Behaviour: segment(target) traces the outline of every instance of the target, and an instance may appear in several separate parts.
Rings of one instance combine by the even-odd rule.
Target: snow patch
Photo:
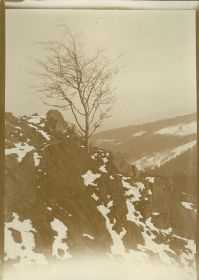
[[[41,134],[46,140],[50,141],[50,135],[46,134],[48,133],[44,131],[45,130],[39,129],[34,125],[30,124],[28,125],[33,128]]]
[[[39,153],[35,152],[33,154],[34,163],[36,167],[40,165],[40,160],[42,157],[37,154]]]
[[[106,170],[106,165],[105,164],[101,166],[100,165],[99,170],[104,173],[105,173],[109,172]]]
[[[180,124],[173,126],[163,128],[155,132],[154,134],[167,135],[167,134],[179,136],[184,136],[192,134],[196,134],[197,132],[197,123],[196,121],[192,121],[194,122],[184,124]]]
[[[90,196],[96,201],[100,200],[99,199],[99,197],[94,193]]]
[[[132,178],[124,176],[123,176],[122,179],[124,180],[128,180]]]
[[[151,183],[153,184],[155,180],[155,177],[146,177],[146,180]]]
[[[41,120],[45,118],[45,116],[35,116],[33,115],[28,119],[28,123],[37,124],[38,124],[42,121]]]
[[[127,216],[127,220],[128,220],[134,223],[139,227],[142,229],[142,235],[144,239],[144,245],[139,245],[139,249],[144,253],[148,250],[158,254],[162,263],[170,264],[172,261],[168,253],[172,253],[175,254],[175,252],[174,251],[170,249],[169,245],[156,243],[154,240],[159,232],[159,229],[155,227],[152,221],[151,217],[149,217],[144,223],[141,213],[135,209],[134,205],[134,201],[130,198],[127,198],[126,203],[128,211]],[[145,260],[149,260],[148,254],[147,254],[142,257],[147,259]],[[136,255],[137,251],[134,251],[135,256]]]
[[[33,232],[35,232],[35,230],[32,226],[31,220],[28,219],[21,221],[17,213],[13,212],[12,218],[13,218],[11,222],[6,222],[5,225],[5,251],[6,255],[5,260],[9,260],[10,259],[14,260],[18,257],[20,258],[20,262],[14,265],[17,266],[29,266],[37,264],[38,265],[46,265],[48,264],[44,256],[44,255],[37,253],[34,252],[35,246],[35,241]],[[21,243],[16,243],[12,235],[11,229],[13,229],[19,232],[21,236]]]
[[[161,214],[157,212],[156,212],[153,212],[152,215],[156,216]]]
[[[162,234],[163,232],[163,235],[170,235],[172,233],[172,229],[170,226],[169,228],[164,230],[162,229],[160,230]]]
[[[96,186],[98,185],[93,182],[101,176],[102,175],[98,173],[94,173],[90,170],[89,169],[86,173],[81,176],[84,180],[84,185],[88,187],[89,185]]]
[[[94,160],[95,160],[98,154],[96,153],[94,154],[90,157]]]
[[[92,240],[94,240],[94,237],[88,234],[84,233],[83,236],[88,238]]]
[[[17,126],[16,125],[15,129],[19,130],[23,129],[21,127]]]
[[[50,135],[46,134],[48,133],[40,129],[37,129],[37,130],[46,140],[50,141]]]
[[[139,182],[135,185],[137,186],[132,186],[130,183],[126,182],[123,180],[122,179],[122,183],[123,187],[127,189],[127,191],[125,193],[126,196],[134,196],[132,197],[131,197],[131,201],[135,202],[140,200],[141,196],[141,193],[140,192],[143,188],[142,183],[139,184]]]
[[[130,136],[132,137],[136,137],[141,136],[147,132],[145,131],[142,131],[134,133]]]
[[[69,248],[66,242],[65,242],[62,240],[67,238],[67,233],[68,229],[66,225],[63,222],[56,218],[54,218],[54,220],[50,223],[51,227],[57,234],[54,238],[54,241],[52,247],[52,255],[57,257],[57,258],[62,260],[65,259],[69,259],[72,257],[69,252]],[[61,250],[63,251],[63,255],[61,257],[59,254],[59,250]]]
[[[193,204],[189,202],[181,202],[181,205],[185,208],[191,210],[193,210]]]
[[[148,194],[151,195],[152,195],[152,191],[150,190],[148,190]]]
[[[107,207],[110,209],[113,205],[113,200],[109,202],[108,201]]]
[[[21,162],[22,160],[26,155],[26,154],[35,149],[34,147],[29,145],[25,142],[20,142],[15,144],[14,143],[15,147],[14,148],[6,149],[5,150],[5,155],[16,154],[17,154],[17,158],[18,162]]]
[[[108,213],[109,215],[110,211],[109,207],[105,207],[104,205],[100,205],[98,206],[97,207],[98,211],[100,212],[105,219],[106,225],[106,227],[112,239],[113,244],[111,247],[111,251],[112,255],[123,255],[125,251],[125,246],[124,248],[123,240],[122,240],[126,233],[126,229],[122,228],[122,230],[119,234],[115,231],[113,229],[113,225],[114,227],[116,220],[112,225],[108,217]]]

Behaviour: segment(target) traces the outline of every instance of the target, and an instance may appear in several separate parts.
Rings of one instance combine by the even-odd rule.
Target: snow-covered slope
[[[93,137],[93,142],[100,148],[108,149],[114,152],[124,153],[131,163],[135,163],[138,168],[152,167],[151,168],[161,165],[175,157],[185,152],[189,149],[196,145],[197,125],[196,118],[196,114],[173,118],[141,125],[126,127],[99,133]]]
[[[144,170],[149,168],[153,169],[161,166],[173,159],[177,157],[196,146],[197,141],[195,140],[194,140],[187,143],[176,147],[176,148],[169,149],[165,150],[167,151],[159,152],[149,155],[145,156],[142,158],[136,161],[132,162],[132,164],[136,165],[137,168],[141,170]]]
[[[182,123],[172,126],[166,127],[156,131],[155,132],[154,134],[169,135],[184,136],[194,134],[198,133],[197,132],[197,125],[196,121],[193,121],[189,123]]]
[[[85,150],[82,139],[76,132],[74,127],[65,122],[61,114],[57,111],[48,111],[47,116],[40,117],[36,115],[28,117],[16,118],[10,114],[6,114],[6,192],[5,203],[6,211],[5,216],[6,220],[5,229],[6,239],[5,243],[6,263],[16,267],[35,264],[46,265],[54,261],[68,262],[75,259],[79,256],[102,256],[109,259],[115,259],[119,257],[124,260],[140,264],[146,264],[155,261],[168,265],[181,265],[187,273],[194,275],[195,257],[194,225],[196,218],[196,202],[190,194],[183,195],[180,190],[177,196],[175,187],[169,178],[142,173],[132,166],[120,155],[104,149],[93,148],[90,156]]]

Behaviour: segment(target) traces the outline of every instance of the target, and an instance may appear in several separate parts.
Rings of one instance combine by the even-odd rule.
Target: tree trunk
[[[85,148],[88,153],[90,152],[90,148],[89,133],[89,120],[87,115],[85,118]]]
[[[89,138],[87,133],[85,133],[85,148],[88,153],[90,152],[90,143]]]

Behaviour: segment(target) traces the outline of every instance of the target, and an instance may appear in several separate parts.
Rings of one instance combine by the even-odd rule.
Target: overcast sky
[[[193,11],[103,11],[97,10],[93,11],[83,10],[7,10],[6,21],[6,111],[12,112],[16,115],[35,113],[44,114],[49,108],[41,101],[39,94],[33,94],[32,85],[38,84],[39,80],[30,73],[37,68],[32,58],[42,59],[45,55],[40,46],[37,42],[52,39],[60,39],[63,34],[57,25],[61,22],[65,22],[73,32],[80,34],[88,53],[101,48],[107,48],[106,56],[111,60],[121,55],[120,59],[115,62],[119,72],[113,81],[116,90],[117,100],[112,110],[112,117],[105,121],[102,129],[107,129],[145,122],[190,113],[196,111],[196,82],[195,59],[195,16]],[[69,112],[64,114],[66,119],[74,121]]]

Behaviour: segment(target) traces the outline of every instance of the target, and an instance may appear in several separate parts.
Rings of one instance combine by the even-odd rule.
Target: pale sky
[[[37,70],[34,58],[42,59],[45,55],[40,46],[37,42],[62,38],[62,32],[57,25],[61,22],[65,22],[72,32],[80,34],[88,53],[101,48],[107,48],[106,56],[111,60],[121,55],[115,64],[119,71],[113,82],[117,99],[111,112],[112,117],[105,121],[101,129],[106,129],[136,124],[164,118],[196,112],[196,82],[195,49],[195,11],[133,11],[75,10],[7,10],[6,19],[6,110],[18,116],[33,113],[44,114],[49,108],[43,104],[39,94],[34,92],[31,86],[39,83],[38,77],[32,75],[31,71]],[[71,113],[64,113],[66,120],[73,121]]]

